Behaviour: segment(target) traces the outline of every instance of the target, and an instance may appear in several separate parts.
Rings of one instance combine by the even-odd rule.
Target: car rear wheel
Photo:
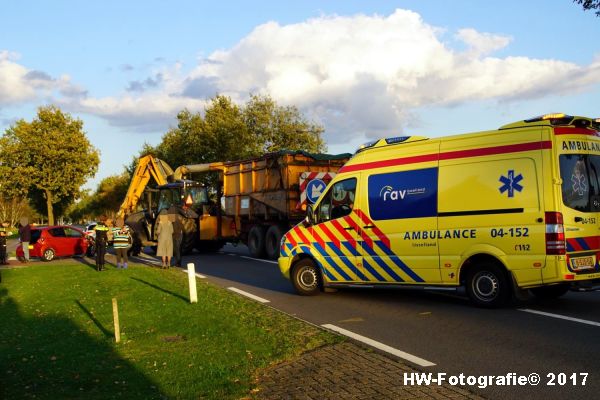
[[[55,257],[55,252],[53,249],[49,248],[45,250],[44,251],[42,255],[42,260],[45,261],[50,261],[54,259]]]

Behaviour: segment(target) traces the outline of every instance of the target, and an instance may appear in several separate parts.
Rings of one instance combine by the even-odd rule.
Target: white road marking
[[[245,256],[239,256],[242,258],[258,261],[269,263],[276,264],[278,264],[278,262],[276,261],[261,259]]]
[[[252,299],[261,303],[269,303],[270,301],[266,299],[256,296],[252,294],[236,288],[234,287],[228,287],[228,290],[230,290],[237,293]]]
[[[329,329],[356,340],[403,359],[409,361],[422,367],[426,367],[435,366],[436,364],[426,360],[402,351],[369,338],[330,324],[324,324],[322,327]]]
[[[530,309],[519,309],[519,311],[521,311],[536,314],[564,320],[595,326],[599,326],[600,328],[600,322],[598,322],[587,320],[556,314],[539,311]]]

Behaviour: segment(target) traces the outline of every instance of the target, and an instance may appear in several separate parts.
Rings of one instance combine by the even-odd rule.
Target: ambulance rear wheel
[[[319,294],[320,288],[320,273],[318,268],[314,262],[310,259],[302,259],[293,266],[291,273],[291,279],[294,287],[298,294],[306,296],[313,296]]]
[[[562,296],[568,292],[570,287],[568,284],[557,284],[559,285],[546,286],[530,289],[531,293],[535,296],[542,299],[554,299]]]
[[[507,303],[510,296],[510,286],[506,275],[503,269],[497,265],[492,263],[486,263],[472,268],[467,274],[466,287],[467,293],[470,299],[478,306],[491,308],[501,306]]]

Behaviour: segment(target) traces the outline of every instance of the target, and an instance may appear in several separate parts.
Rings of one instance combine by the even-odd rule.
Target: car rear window
[[[54,237],[66,237],[66,235],[64,229],[60,227],[61,228],[56,228],[48,229],[49,233]]]
[[[39,239],[41,235],[41,230],[36,229],[32,229],[31,232],[31,240],[30,244],[36,244]]]
[[[66,234],[67,237],[71,237],[78,238],[82,237],[82,233],[79,231],[74,229],[68,228],[64,228],[64,230]]]

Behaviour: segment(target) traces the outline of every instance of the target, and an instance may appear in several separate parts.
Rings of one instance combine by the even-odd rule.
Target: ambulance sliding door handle
[[[349,226],[347,227],[342,228],[345,230],[353,230],[354,228]]]
[[[364,228],[362,229],[371,229],[376,227],[373,225],[366,225],[362,227]]]

